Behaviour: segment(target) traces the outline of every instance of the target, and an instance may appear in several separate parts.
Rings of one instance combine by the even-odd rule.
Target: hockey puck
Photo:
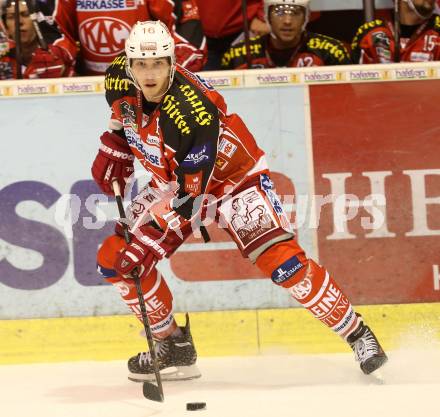
[[[193,411],[206,409],[206,403],[204,402],[192,402],[190,403],[186,403],[186,409],[189,411]]]

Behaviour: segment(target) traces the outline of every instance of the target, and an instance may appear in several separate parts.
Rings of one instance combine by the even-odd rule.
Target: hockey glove
[[[166,234],[149,225],[144,225],[139,228],[136,236],[132,235],[132,242],[121,252],[116,260],[114,267],[119,274],[127,278],[132,278],[131,274],[136,267],[140,278],[146,277],[150,272],[157,262],[165,257],[168,258],[180,245],[184,241],[172,231]]]
[[[30,62],[23,76],[30,79],[43,78],[56,78],[73,76],[74,71],[73,68],[73,61],[68,52],[63,48],[49,44],[47,51],[41,48],[37,48],[33,54]]]
[[[128,179],[134,171],[134,156],[131,151],[129,146],[126,141],[115,133],[105,132],[100,139],[102,143],[92,166],[92,175],[96,183],[105,194],[114,195],[112,182],[115,178],[118,182],[123,196],[125,188]]]

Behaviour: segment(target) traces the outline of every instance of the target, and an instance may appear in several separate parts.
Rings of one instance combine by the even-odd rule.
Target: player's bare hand
[[[256,17],[251,21],[249,29],[255,34],[259,36],[263,36],[269,33],[270,32],[270,28],[268,24],[260,19]]]

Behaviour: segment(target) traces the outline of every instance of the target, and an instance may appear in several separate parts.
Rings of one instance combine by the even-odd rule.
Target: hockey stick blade
[[[164,398],[163,393],[157,386],[149,382],[143,382],[143,394],[145,398],[153,401],[160,402],[164,402]]]

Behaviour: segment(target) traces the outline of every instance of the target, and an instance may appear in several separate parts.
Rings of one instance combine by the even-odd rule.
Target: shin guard
[[[173,333],[177,326],[172,313],[172,305],[173,297],[165,280],[157,269],[155,267],[149,274],[141,279],[141,287],[148,317],[154,337],[158,339],[162,339]],[[118,275],[113,266],[118,254],[126,245],[123,239],[120,236],[114,235],[105,239],[98,252],[97,258],[98,266],[98,270],[105,280],[115,286],[119,292],[123,300],[140,321],[142,321],[140,305],[134,280],[122,277]]]
[[[349,300],[335,281],[325,269],[312,260],[307,258],[303,250],[296,241],[290,240],[276,244],[264,252],[257,260],[256,264],[264,273],[271,277],[274,283],[287,289],[294,299],[313,314],[313,316],[330,328],[339,335],[346,339],[351,332],[359,325],[359,319],[355,313]]]

